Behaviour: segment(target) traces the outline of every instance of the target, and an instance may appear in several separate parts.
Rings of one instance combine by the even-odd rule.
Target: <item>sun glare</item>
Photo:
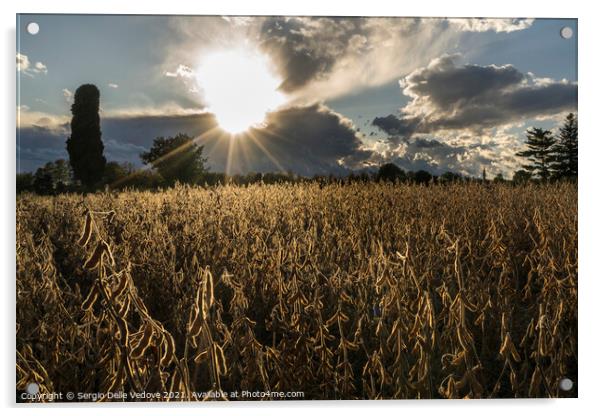
[[[197,80],[212,113],[214,113],[221,128],[232,134],[240,133],[264,121],[267,112],[275,109],[284,102],[284,97],[277,89],[280,83],[278,79],[270,71],[266,57],[255,50],[238,48],[216,51],[203,56],[197,71]]]

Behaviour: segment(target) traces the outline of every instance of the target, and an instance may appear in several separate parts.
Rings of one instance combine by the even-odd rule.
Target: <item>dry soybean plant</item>
[[[49,197],[26,195],[17,198],[17,392],[36,382],[42,392],[115,393],[107,400],[121,400],[118,392],[134,393],[125,400],[229,400],[233,391],[303,392],[303,399],[473,398],[512,397],[576,397],[577,389],[566,392],[558,386],[563,377],[577,382],[577,190],[574,184],[510,185],[457,184],[445,186],[378,184],[325,185],[305,184],[222,186],[206,189],[180,186],[160,193],[134,191]]]

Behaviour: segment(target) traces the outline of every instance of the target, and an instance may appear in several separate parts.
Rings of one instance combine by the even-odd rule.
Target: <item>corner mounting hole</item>
[[[39,33],[40,28],[38,23],[34,22],[30,22],[27,26],[27,32],[32,35],[35,35]]]
[[[39,385],[35,383],[31,382],[33,383],[29,383],[26,387],[26,392],[31,395],[35,395],[39,393]]]
[[[564,378],[560,380],[559,386],[561,390],[565,391],[569,391],[573,388],[573,384],[574,384],[572,380],[568,378]]]
[[[573,32],[572,28],[566,26],[561,29],[560,34],[563,39],[568,39],[572,38],[573,34]]]

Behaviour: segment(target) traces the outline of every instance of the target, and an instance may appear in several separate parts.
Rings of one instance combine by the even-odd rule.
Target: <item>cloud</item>
[[[16,59],[17,69],[19,72],[23,72],[28,70],[30,66],[30,62],[28,56],[18,53],[16,55]]]
[[[290,104],[307,105],[317,101],[323,101],[384,84],[408,73],[417,67],[424,65],[450,48],[454,48],[464,32],[456,25],[449,24],[445,19],[370,17],[249,17],[242,23],[219,17],[192,16],[170,20],[168,27],[170,33],[161,49],[165,58],[160,74],[185,81],[193,76],[194,70],[202,59],[215,51],[245,45],[259,50],[268,56],[271,65],[281,81],[280,90],[287,95]]]
[[[371,156],[371,152],[365,149],[353,123],[348,119],[322,105],[315,105],[288,108],[268,114],[265,124],[262,128],[254,129],[247,135],[251,137],[251,142],[259,142],[256,153],[261,156],[265,164],[264,170],[274,170],[274,163],[261,151],[261,147],[267,149],[283,170],[289,170],[302,175],[310,176],[315,174],[344,173],[351,169],[363,168],[363,163]]]
[[[382,85],[407,74],[447,51],[456,49],[460,41],[467,31],[481,31],[492,30],[503,32],[526,29],[532,24],[533,19],[472,19],[365,17],[272,17],[258,16],[241,18],[229,16],[179,16],[168,21],[168,33],[159,46],[164,59],[158,70],[158,74],[181,81],[176,87],[181,94],[188,94],[198,101],[200,97],[194,76],[196,68],[204,58],[216,51],[242,46],[257,49],[268,56],[270,64],[280,80],[280,91],[286,95],[288,104],[307,105],[317,101],[326,101],[350,94],[356,94],[365,89]]]
[[[28,56],[20,53],[16,53],[16,59],[17,71],[21,73],[30,77],[34,77],[36,73],[37,74],[47,74],[48,72],[47,66],[41,62],[35,62],[33,65]]]
[[[62,91],[63,95],[64,98],[67,103],[72,104],[73,102],[73,92],[66,88],[65,87]]]
[[[310,106],[290,107],[268,114],[264,124],[247,132],[232,140],[218,126],[214,115],[209,113],[158,115],[129,115],[102,117],[101,122],[102,137],[108,160],[129,161],[140,166],[139,154],[150,148],[154,139],[159,136],[172,136],[180,132],[196,137],[199,144],[205,146],[205,153],[209,160],[209,166],[214,171],[235,173],[289,171],[308,176],[333,173],[340,174],[363,167],[372,155],[371,151],[364,148],[360,137],[351,121],[322,105],[316,104]],[[63,151],[68,134],[68,125],[53,129],[49,126],[32,126],[19,128],[21,170],[32,170],[49,161],[48,157],[65,156]]]
[[[453,26],[455,26],[464,31],[475,32],[481,32],[490,31],[507,33],[527,29],[531,27],[535,19],[529,18],[459,18],[451,18],[447,21]]]
[[[109,83],[107,84],[109,88],[117,89],[120,86],[117,84],[113,83]]]
[[[191,68],[185,65],[181,64],[179,64],[176,70],[172,72],[168,71],[167,71],[163,74],[167,77],[175,78],[179,77],[184,78],[193,78],[194,76],[194,70]]]
[[[298,101],[305,102],[318,99],[330,99],[352,92],[357,92],[364,88],[381,85],[413,69],[417,65],[422,65],[454,44],[460,35],[460,31],[445,23],[443,19],[332,17],[274,17],[263,21],[258,36],[260,46],[274,61],[282,80],[281,89]]]
[[[564,80],[557,81],[545,78],[538,78],[530,73],[523,74],[511,65],[495,66],[464,65],[459,67],[455,63],[458,55],[445,55],[430,62],[427,66],[415,70],[399,82],[404,94],[410,98],[410,102],[402,108],[399,116],[378,117],[373,120],[373,124],[389,134],[407,136],[417,133],[431,133],[446,130],[458,130],[467,129],[477,132],[487,128],[497,127],[531,118],[551,117],[563,112],[575,110],[577,103],[577,83]]]
[[[468,176],[479,177],[484,167],[491,178],[500,173],[509,179],[520,164],[515,154],[522,144],[513,134],[500,130],[486,132],[477,142],[472,135],[465,133],[451,135],[429,136],[416,136],[409,138],[395,136],[382,141],[375,142],[371,149],[372,153],[367,163],[376,166],[389,162],[394,163],[403,169],[410,171],[425,170],[433,174],[439,175],[449,171]]]
[[[48,70],[46,66],[46,65],[41,62],[36,62],[33,69],[34,72],[39,73],[47,74]]]
[[[66,151],[65,143],[67,130],[59,125],[29,125],[31,126],[17,128],[17,164],[18,172],[24,172],[33,171],[49,161],[53,161],[59,159],[65,159],[68,155]],[[51,120],[47,116],[46,119]]]

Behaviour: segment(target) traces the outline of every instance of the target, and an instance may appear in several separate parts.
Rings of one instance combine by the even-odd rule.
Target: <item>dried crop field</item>
[[[564,376],[577,381],[577,188],[575,184],[523,185],[469,183],[441,186],[381,184],[321,185],[311,184],[224,186],[210,189],[179,187],[158,193],[132,192],[46,197],[27,195],[17,197],[17,370],[17,392],[35,381],[43,392],[118,392],[157,393],[156,400],[197,400],[235,391],[303,392],[303,399],[341,399],[542,397],[577,396],[576,387],[565,393],[558,386]]]

